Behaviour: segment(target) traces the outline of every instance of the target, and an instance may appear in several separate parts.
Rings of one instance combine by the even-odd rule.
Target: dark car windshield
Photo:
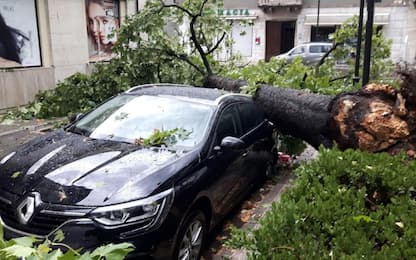
[[[82,118],[79,122],[74,125],[73,129],[79,132],[87,133],[91,138],[121,141],[134,143],[139,139],[145,139],[151,136],[156,130],[163,131],[171,130],[176,128],[183,129],[190,134],[186,139],[178,141],[174,146],[178,147],[191,148],[195,146],[201,142],[207,129],[214,107],[208,104],[197,102],[195,100],[171,96],[150,96],[120,95],[110,100]]]

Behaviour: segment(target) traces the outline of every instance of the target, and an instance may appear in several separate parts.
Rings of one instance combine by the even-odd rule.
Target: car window
[[[146,96],[120,95],[102,105],[95,110],[88,114],[75,125],[76,128],[88,133],[91,138],[119,141],[134,143],[138,140],[148,138],[157,130],[162,131],[168,131],[176,128],[185,130],[190,135],[184,140],[180,140],[173,146],[180,147],[190,148],[200,143],[204,138],[214,107],[209,105],[189,100],[184,100],[171,96]]]
[[[238,105],[238,107],[243,133],[247,133],[248,132],[257,126],[264,121],[265,117],[264,118],[264,113],[253,103],[242,103]]]
[[[330,45],[324,45],[323,47],[322,45],[323,51],[324,53],[325,51],[325,53],[329,51],[330,50],[332,46]]]
[[[238,130],[237,132],[236,115],[236,110],[235,106],[231,106],[227,108],[221,113],[221,114],[218,120],[217,128],[216,133],[216,138],[215,145],[220,145],[222,139],[227,136],[238,137],[239,137]]]
[[[312,53],[326,53],[330,48],[330,46],[328,45],[311,45],[309,48],[309,52]]]
[[[291,55],[296,55],[301,54],[305,52],[305,50],[304,46],[300,46],[302,47],[298,47],[294,49],[293,50],[290,54]]]

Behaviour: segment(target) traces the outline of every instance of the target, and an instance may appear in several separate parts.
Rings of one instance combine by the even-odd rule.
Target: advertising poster
[[[37,66],[41,66],[41,60],[40,49],[37,20],[35,0],[0,0],[0,68]]]
[[[119,0],[86,0],[86,6],[87,28],[89,45],[89,60],[93,62],[96,61],[109,60],[112,56],[112,48],[117,40],[116,30],[119,28]]]

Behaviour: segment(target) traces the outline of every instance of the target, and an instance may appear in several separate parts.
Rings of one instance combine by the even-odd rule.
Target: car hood
[[[49,203],[88,206],[107,205],[147,197],[159,189],[168,188],[163,186],[169,185],[169,180],[173,181],[176,173],[180,172],[182,168],[190,164],[198,156],[194,156],[195,152],[186,153],[159,148],[144,148],[136,145],[104,140],[98,140],[61,130],[57,130],[46,135],[35,139],[19,147],[8,160],[0,164],[0,189],[21,196],[28,193],[35,192],[39,193],[42,201]]]

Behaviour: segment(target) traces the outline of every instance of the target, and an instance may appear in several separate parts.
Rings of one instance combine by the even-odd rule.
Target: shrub
[[[407,161],[404,155],[391,156],[387,154],[374,154],[353,150],[342,152],[335,148],[330,150],[321,149],[319,158],[309,164],[302,166],[296,170],[297,178],[292,188],[283,195],[279,203],[274,203],[271,210],[261,221],[259,229],[246,232],[235,230],[229,244],[235,247],[246,248],[250,258],[255,259],[407,259],[416,258],[416,203],[415,199],[416,161]]]

